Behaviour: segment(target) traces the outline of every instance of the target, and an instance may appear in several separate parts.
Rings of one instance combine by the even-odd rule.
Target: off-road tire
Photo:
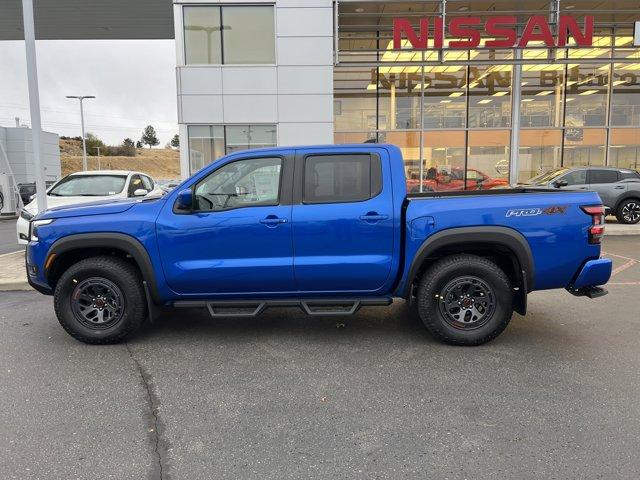
[[[123,259],[115,257],[99,256],[82,260],[72,266],[62,274],[55,287],[54,298],[55,313],[62,327],[72,336],[82,342],[90,344],[108,344],[119,343],[138,329],[146,318],[147,314],[146,300],[141,276],[137,268]],[[86,326],[74,311],[72,296],[77,285],[89,279],[109,282],[117,287],[122,298],[122,312],[117,322],[105,328],[92,328]]]
[[[485,258],[467,254],[457,254],[443,258],[431,266],[423,275],[420,282],[417,297],[419,316],[430,333],[438,339],[446,343],[455,345],[474,346],[483,344],[497,337],[507,326],[512,316],[513,310],[513,295],[510,282],[506,274],[493,262]],[[452,321],[442,311],[444,307],[443,289],[452,283],[464,278],[479,279],[482,284],[490,289],[493,301],[491,312],[478,327],[462,326],[457,327],[452,325]]]
[[[622,202],[619,207],[616,213],[616,217],[619,223],[624,224],[637,224],[640,220],[640,216],[634,219],[635,215],[637,215],[633,213],[637,211],[637,208],[640,207],[640,200],[636,199],[627,199]],[[634,212],[627,211],[632,208],[634,209]]]

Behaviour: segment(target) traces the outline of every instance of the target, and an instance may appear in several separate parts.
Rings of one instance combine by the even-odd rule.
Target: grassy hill
[[[179,151],[171,149],[144,149],[137,149],[137,157],[116,156],[100,157],[92,156],[87,157],[89,170],[135,170],[149,174],[155,179],[180,179]],[[60,140],[61,160],[62,176],[82,170],[82,148],[80,142],[73,140]]]

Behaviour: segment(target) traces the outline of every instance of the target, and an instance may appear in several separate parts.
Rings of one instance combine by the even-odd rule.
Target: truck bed
[[[471,196],[503,195],[516,194],[530,194],[553,193],[568,193],[575,192],[575,190],[561,189],[555,189],[544,187],[518,187],[514,188],[503,188],[480,190],[465,190],[443,191],[431,191],[419,193],[407,193],[407,199],[431,198],[446,197]]]

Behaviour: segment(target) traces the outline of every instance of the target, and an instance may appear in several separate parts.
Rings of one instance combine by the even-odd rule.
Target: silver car
[[[567,167],[546,172],[525,182],[525,185],[546,186],[552,188],[580,189],[594,191],[598,193],[609,214],[615,215],[620,223],[629,224],[637,224],[640,220],[640,173],[634,170],[614,167]]]

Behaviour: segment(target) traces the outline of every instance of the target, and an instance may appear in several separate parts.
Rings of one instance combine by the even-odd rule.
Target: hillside
[[[118,156],[99,157],[93,156],[87,156],[89,170],[134,170],[147,173],[156,179],[180,179],[179,151],[170,149],[152,149],[144,148],[137,150],[138,155],[134,157]],[[82,170],[82,147],[80,142],[73,140],[60,140],[61,160],[62,176]]]

